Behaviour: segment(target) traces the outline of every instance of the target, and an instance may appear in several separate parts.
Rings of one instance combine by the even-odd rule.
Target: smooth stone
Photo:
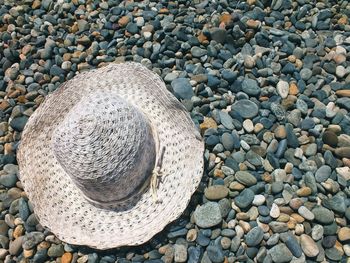
[[[177,78],[172,81],[171,84],[172,87],[176,96],[181,99],[191,99],[194,94],[192,87],[188,79],[184,78]]]
[[[27,123],[28,119],[28,117],[26,116],[19,116],[21,117],[17,117],[11,120],[10,125],[13,129],[19,132],[22,132],[26,123]]]
[[[284,243],[280,243],[269,250],[269,253],[273,261],[273,262],[278,263],[290,262],[292,260],[293,256],[291,252]]]
[[[235,203],[239,208],[244,209],[248,208],[251,204],[255,196],[253,191],[249,189],[244,189],[238,196],[234,198],[234,201]]]
[[[316,224],[312,229],[312,231],[311,235],[314,240],[317,241],[321,239],[323,237],[324,233],[323,227],[320,225]]]
[[[319,253],[320,252],[318,247],[317,245],[311,237],[305,234],[302,234],[300,238],[300,244],[303,251],[307,257],[316,257]]]
[[[312,76],[312,72],[311,70],[307,68],[303,68],[300,72],[300,75],[302,79],[306,81],[310,79]]]
[[[209,238],[202,233],[202,231],[199,231],[197,236],[196,243],[203,247],[209,246],[208,245],[210,242],[210,238]]]
[[[257,180],[253,175],[248,172],[244,171],[237,171],[235,175],[236,180],[246,186],[251,186],[256,184],[257,182]]]
[[[336,149],[335,150],[335,154],[339,156],[340,157],[350,158],[350,147],[341,147]]]
[[[346,211],[346,205],[344,196],[343,196],[339,194],[332,197],[327,198],[322,200],[322,205],[327,208],[332,210],[337,213],[344,214]]]
[[[196,247],[192,246],[188,248],[188,261],[186,262],[191,263],[195,263],[199,262],[200,256],[201,256],[201,252],[200,247]]]
[[[242,83],[242,91],[249,95],[250,96],[255,96],[259,95],[261,91],[259,86],[258,85],[257,81],[252,79],[246,78],[245,78]]]
[[[338,233],[338,239],[343,242],[345,241],[349,241],[350,239],[350,228],[348,227],[344,227],[340,228],[340,229]]]
[[[45,237],[43,233],[37,231],[33,231],[25,235],[23,243],[23,248],[27,250],[29,250],[33,248],[38,244],[43,241]]]
[[[322,139],[324,143],[330,145],[332,147],[336,147],[338,143],[338,137],[334,132],[330,131],[325,131],[322,136]]]
[[[288,248],[295,257],[298,258],[302,255],[303,252],[294,234],[290,232],[285,232],[287,233],[281,233],[280,236],[281,240],[285,243]]]
[[[51,244],[50,248],[48,250],[48,256],[51,257],[61,257],[64,253],[64,249],[62,244]]]
[[[221,123],[228,129],[234,129],[233,121],[231,116],[227,113],[227,112],[221,111],[219,113]]]
[[[341,252],[335,247],[331,248],[325,250],[326,257],[334,262],[334,261],[337,262],[342,262],[339,260],[342,260],[343,256],[343,252]]]
[[[195,46],[191,48],[191,52],[192,56],[196,58],[200,58],[206,55],[207,55],[207,50],[199,48],[200,47]]]
[[[288,227],[287,223],[281,222],[277,222],[273,221],[269,223],[269,225],[271,229],[274,233],[282,233],[288,231],[289,228]]]
[[[258,107],[255,103],[251,101],[246,99],[243,99],[236,102],[232,105],[232,109],[238,113],[241,117],[245,119],[249,119],[255,117],[258,113]]]
[[[228,133],[224,133],[221,138],[221,141],[223,145],[226,150],[231,151],[234,149],[235,145],[234,136],[233,138],[232,134]]]
[[[334,246],[336,244],[337,238],[336,236],[324,236],[322,242],[323,247],[326,248],[330,248]]]
[[[10,255],[18,255],[23,249],[22,250],[22,245],[24,237],[22,236],[19,237],[12,241],[10,241],[9,247],[9,251]]]
[[[287,98],[287,97],[289,93],[289,86],[288,82],[281,80],[277,83],[277,84],[276,88],[278,93],[283,99]]]
[[[215,202],[208,202],[200,206],[197,207],[194,213],[194,219],[197,225],[202,228],[209,228],[219,224],[222,220],[222,218],[219,204]]]
[[[293,130],[293,126],[290,124],[288,123],[284,126],[286,127],[287,139],[287,143],[289,147],[295,148],[299,147],[299,143],[298,139],[295,134]]]
[[[326,236],[330,235],[334,235],[336,234],[338,230],[338,226],[336,222],[334,222],[328,225],[325,225],[323,226],[324,230],[324,235]]]
[[[279,205],[277,205],[274,203],[273,203],[270,211],[270,215],[271,217],[276,219],[277,218],[280,216],[280,210],[278,206]]]
[[[255,195],[252,203],[254,204],[252,205],[259,206],[260,206],[264,204],[266,200],[266,199],[263,195],[259,194],[260,195]]]
[[[174,247],[174,260],[177,262],[186,262],[188,256],[187,254],[187,250],[185,245],[175,244]]]
[[[63,75],[65,74],[65,70],[64,70],[56,65],[53,65],[50,69],[50,75],[54,76],[58,76]]]
[[[313,213],[306,207],[304,206],[300,206],[298,210],[298,212],[301,216],[310,221],[313,221],[315,217]]]
[[[278,243],[280,238],[280,234],[276,233],[275,233],[271,235],[268,240],[267,239],[266,245],[270,246],[274,246]]]
[[[257,227],[252,228],[247,234],[245,237],[245,243],[249,246],[251,247],[256,246],[262,241],[264,233],[262,229],[261,228],[257,226]]]
[[[330,210],[326,208],[319,206],[321,207],[317,207],[313,209],[312,210],[313,215],[314,213],[315,219],[316,221],[324,225],[327,225],[333,223],[334,219],[334,213]]]
[[[22,220],[25,221],[26,221],[30,214],[30,212],[27,202],[23,199],[25,198],[20,198],[19,201],[19,214]]]
[[[9,227],[7,226],[9,225],[7,225],[5,220],[0,220],[0,235],[2,235],[7,236]]]
[[[0,176],[0,184],[8,188],[14,187],[15,186],[17,181],[18,181],[18,179],[16,174],[5,174]]]
[[[209,259],[214,263],[220,263],[224,261],[224,254],[222,250],[219,246],[218,246],[211,245],[207,247],[207,251],[206,249]]]
[[[328,166],[328,165],[324,165],[322,166],[316,171],[315,176],[316,181],[320,183],[320,182],[324,182],[325,181],[330,177],[331,173],[332,172],[331,167]]]
[[[223,185],[214,185],[207,188],[206,188],[204,193],[206,198],[210,200],[219,200],[224,198],[228,195],[229,189]]]

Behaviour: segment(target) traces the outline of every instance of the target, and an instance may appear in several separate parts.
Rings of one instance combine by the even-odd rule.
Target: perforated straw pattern
[[[144,243],[161,230],[169,223],[179,217],[186,207],[201,178],[203,171],[203,156],[204,146],[199,134],[185,109],[166,88],[162,80],[155,74],[139,64],[133,63],[111,64],[103,68],[80,74],[64,84],[44,101],[30,118],[22,134],[22,141],[17,155],[20,171],[20,179],[33,205],[41,224],[47,227],[62,240],[71,244],[84,245],[101,249],[105,249],[128,245],[136,245]],[[160,203],[154,203],[148,187],[127,199],[103,208],[92,204],[77,185],[90,185],[83,179],[104,178],[106,174],[115,176],[114,180],[128,178],[130,184],[123,190],[119,188],[119,197],[124,196],[128,189],[134,189],[143,177],[142,173],[128,172],[126,177],[117,173],[119,168],[125,171],[136,171],[140,160],[144,158],[140,171],[147,171],[149,163],[155,162],[146,155],[133,157],[137,152],[132,147],[122,150],[118,148],[133,138],[136,147],[147,150],[150,157],[153,149],[159,154],[159,149],[165,147],[162,168],[163,175],[157,191]],[[122,99],[126,105],[119,107],[127,112],[122,113],[139,123],[134,127],[129,122],[123,123],[136,132],[132,138],[123,138],[123,131],[118,123],[120,115],[115,111]],[[93,141],[97,151],[96,155],[80,159],[80,152],[89,146],[88,142]],[[120,155],[129,160],[124,162],[125,167],[117,168]],[[99,172],[90,174],[85,172],[92,169],[88,165],[95,165]],[[138,109],[139,113],[126,111],[133,107]],[[71,129],[84,124],[82,131]],[[76,173],[74,177],[68,167],[74,167]],[[151,133],[154,137],[154,148],[150,139]],[[110,139],[114,136],[121,136],[120,140]],[[115,191],[109,198],[116,198]],[[85,139],[80,143],[78,136]],[[97,197],[95,192],[89,197]],[[102,111],[100,106],[105,107]]]
[[[109,97],[99,90],[84,97],[73,107],[60,124],[53,132],[53,152],[65,171],[80,188],[91,200],[111,203],[129,196],[146,181],[146,176],[150,174],[154,166],[156,154],[155,142],[148,118],[137,109],[118,96]]]

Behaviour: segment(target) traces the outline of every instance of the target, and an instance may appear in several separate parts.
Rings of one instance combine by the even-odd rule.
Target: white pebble
[[[263,195],[259,194],[257,195],[255,195],[252,203],[254,204],[252,205],[258,206],[263,205],[265,203],[266,199]]]
[[[247,143],[243,140],[241,140],[240,143],[242,148],[247,151],[250,150],[250,147],[248,143]]]
[[[270,212],[270,216],[273,218],[278,218],[280,215],[280,210],[278,206],[274,203],[273,202]]]
[[[243,128],[249,133],[253,132],[254,130],[254,125],[252,121],[249,119],[245,119],[247,120],[244,120],[243,124]]]
[[[287,97],[289,93],[289,86],[288,82],[281,80],[277,83],[277,91],[279,95],[283,98],[287,98]]]
[[[336,74],[339,78],[343,78],[345,76],[346,72],[346,71],[344,67],[345,66],[340,65],[336,67]]]

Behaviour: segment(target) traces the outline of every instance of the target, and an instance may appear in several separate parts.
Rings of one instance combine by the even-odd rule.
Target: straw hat
[[[154,73],[137,63],[126,63],[122,64],[111,64],[105,67],[80,74],[65,83],[42,103],[30,118],[24,129],[18,155],[21,182],[32,204],[41,224],[47,227],[59,238],[68,243],[105,249],[128,245],[138,245],[147,241],[183,212],[202,178],[204,144],[188,113],[182,105],[166,88],[162,80]]]

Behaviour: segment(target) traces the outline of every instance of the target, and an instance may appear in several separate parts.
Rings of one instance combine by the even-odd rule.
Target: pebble
[[[251,204],[254,198],[254,193],[252,190],[248,189],[244,189],[234,200],[235,203],[239,208],[244,209],[248,208]]]
[[[321,239],[323,237],[324,233],[323,227],[320,225],[316,224],[312,229],[312,231],[311,235],[314,240],[317,241]]]
[[[320,182],[324,182],[325,181],[330,177],[331,173],[332,172],[331,167],[328,166],[328,165],[324,165],[320,167],[316,172],[315,177],[316,181],[320,183]]]
[[[246,186],[251,186],[256,184],[257,183],[257,179],[251,174],[249,172],[243,171],[238,171],[235,175],[236,180]]]
[[[259,245],[263,238],[264,234],[263,230],[259,227],[258,226],[253,228],[247,233],[247,234],[245,237],[245,242],[248,246],[253,247]]]
[[[209,259],[214,263],[220,263],[224,261],[224,254],[220,247],[216,246],[208,246],[207,251]]]
[[[314,213],[315,219],[316,221],[322,224],[326,225],[331,224],[334,220],[334,213],[328,209],[327,209],[323,207],[317,207],[313,209],[312,210],[313,215]]]
[[[291,262],[293,256],[292,254],[285,244],[281,243],[277,245],[276,245],[270,249],[269,253],[273,261],[273,262],[278,263]]]
[[[300,206],[298,210],[298,212],[301,216],[310,221],[313,221],[315,217],[313,213],[306,207],[304,206]]]
[[[252,203],[254,204],[252,205],[259,206],[260,206],[264,204],[266,200],[266,199],[263,195],[259,194],[260,195],[255,195]]]
[[[185,245],[183,245],[175,244],[174,247],[175,248],[174,255],[174,260],[177,262],[186,262],[188,256],[187,251],[187,249]]]
[[[286,233],[281,233],[280,236],[281,240],[285,243],[288,249],[290,250],[294,257],[298,258],[301,257],[301,256],[303,252],[295,236],[290,232],[284,232]]]
[[[19,237],[12,241],[10,241],[9,246],[9,251],[10,255],[19,255],[17,254],[21,253],[22,249],[22,245],[24,237],[22,236]]]
[[[280,210],[278,206],[274,203],[273,202],[270,212],[270,216],[273,218],[278,218],[280,215]]]
[[[251,96],[256,96],[260,94],[260,87],[258,85],[257,81],[253,80],[254,79],[245,78],[242,83],[242,90],[247,94]]]
[[[72,254],[68,252],[67,252],[63,254],[61,258],[61,263],[71,263],[72,259]]]
[[[53,257],[61,257],[64,253],[63,245],[61,244],[51,244],[50,248],[48,250],[48,256]]]
[[[210,200],[219,200],[225,198],[228,194],[229,191],[228,188],[222,185],[213,185],[215,186],[211,186],[206,189],[205,190],[205,197]]]
[[[281,80],[277,83],[277,91],[280,96],[284,99],[287,98],[287,97],[289,93],[289,86],[288,82]]]
[[[340,228],[338,233],[338,237],[340,241],[346,241],[350,240],[350,228],[348,227],[343,227],[341,228]]]
[[[300,244],[303,251],[307,257],[316,257],[319,253],[320,252],[318,247],[317,245],[311,237],[305,234],[302,234],[300,237]]]
[[[243,99],[236,102],[232,105],[232,109],[238,113],[241,117],[245,119],[249,119],[255,117],[258,113],[258,107],[255,103],[251,101],[246,99]]]
[[[209,228],[219,224],[222,220],[219,204],[214,202],[209,202],[197,207],[194,213],[194,219],[197,225],[202,228]]]
[[[171,84],[172,87],[176,96],[181,99],[191,99],[194,94],[192,87],[188,79],[184,78],[177,78],[172,81]]]

